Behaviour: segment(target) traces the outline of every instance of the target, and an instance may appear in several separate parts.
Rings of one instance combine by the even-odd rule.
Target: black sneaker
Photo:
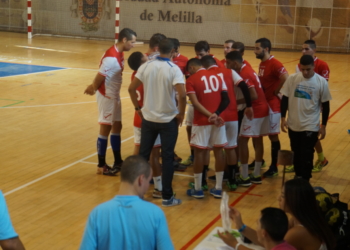
[[[250,174],[249,177],[252,183],[257,184],[262,184],[262,180],[261,175],[257,176],[255,176],[252,174]]]
[[[174,171],[178,171],[183,172],[187,169],[187,166],[184,165],[179,163],[180,162],[175,161],[173,162],[174,170]]]
[[[278,176],[278,173],[277,168],[271,168],[271,165],[270,168],[265,172],[264,172],[263,176],[266,177],[274,177]]]
[[[248,177],[245,179],[243,179],[241,175],[240,176],[236,178],[237,187],[238,186],[248,187],[252,185],[250,178]]]
[[[249,170],[254,170],[255,166],[255,160],[250,164],[248,166]],[[266,166],[266,161],[265,163],[264,158],[262,161],[261,168],[265,168]]]
[[[118,164],[114,164],[112,168],[109,172],[112,173],[116,174],[115,175],[120,172],[122,167],[123,161]]]
[[[107,175],[111,176],[115,176],[117,174],[113,174],[110,172],[112,169],[109,165],[105,164],[105,165],[101,167],[97,166],[97,174]]]

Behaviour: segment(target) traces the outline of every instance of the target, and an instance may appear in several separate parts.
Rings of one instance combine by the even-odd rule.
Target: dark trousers
[[[296,176],[301,177],[304,179],[308,180],[312,177],[311,172],[312,174],[313,163],[314,151],[314,147],[318,139],[318,132],[308,131],[304,131],[298,132],[288,129],[288,133],[289,135],[291,148],[294,153],[294,158],[293,162]]]
[[[162,193],[162,199],[169,199],[173,196],[172,183],[174,171],[173,161],[174,159],[174,151],[178,135],[178,127],[176,117],[173,120],[167,123],[159,123],[148,121],[143,118],[141,130],[140,155],[144,157],[148,161],[150,157],[151,152],[158,134],[160,134],[161,144],[162,166],[162,184],[163,188]]]

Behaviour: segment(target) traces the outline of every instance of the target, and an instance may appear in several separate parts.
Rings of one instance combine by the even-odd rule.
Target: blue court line
[[[56,67],[46,66],[30,65],[26,64],[8,63],[0,62],[0,78],[2,77],[6,77],[11,76],[28,74],[35,73],[58,70],[66,69],[67,68]]]

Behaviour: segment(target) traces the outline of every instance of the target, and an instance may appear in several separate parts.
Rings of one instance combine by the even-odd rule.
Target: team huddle
[[[163,198],[162,206],[172,206],[181,204],[181,200],[176,198],[172,188],[172,182],[174,171],[174,151],[178,134],[178,127],[185,121],[188,140],[191,150],[190,156],[179,165],[185,167],[193,164],[194,182],[189,183],[187,195],[197,198],[203,198],[206,190],[216,198],[221,198],[224,180],[229,190],[236,190],[238,186],[248,187],[253,184],[261,184],[263,177],[273,177],[278,175],[277,164],[277,156],[281,146],[279,139],[280,130],[288,132],[291,147],[294,152],[294,165],[287,167],[286,172],[295,172],[295,177],[310,180],[312,172],[319,172],[328,162],[324,156],[320,141],[325,137],[331,97],[328,87],[329,69],[326,63],[315,57],[316,45],[313,40],[307,40],[303,45],[303,54],[296,68],[296,73],[289,76],[283,64],[271,55],[271,43],[266,37],[256,40],[254,50],[257,59],[261,60],[257,74],[247,61],[243,59],[245,48],[243,43],[230,40],[225,41],[224,46],[225,59],[220,61],[210,53],[210,45],[205,41],[198,41],[194,46],[195,58],[189,59],[180,54],[180,42],[174,38],[167,38],[162,34],[157,33],[152,36],[149,43],[149,50],[145,53],[133,52],[127,61],[133,72],[129,89],[130,98],[135,108],[134,123],[134,154],[143,156],[152,165],[154,186],[153,198]],[[101,60],[100,69],[93,83],[86,88],[85,93],[92,95],[96,93],[99,113],[100,133],[97,140],[98,162],[97,173],[107,175],[116,175],[122,167],[120,132],[122,128],[120,90],[124,65],[124,51],[128,51],[133,47],[136,40],[136,32],[126,28],[119,33],[118,42],[107,51]],[[261,174],[261,170],[266,164],[263,158],[264,151],[263,136],[268,136],[271,142],[271,163],[267,171]],[[216,180],[215,186],[209,190],[207,180],[207,173],[210,160],[210,149],[215,157],[215,176],[208,178]],[[109,134],[115,161],[112,167],[107,165],[105,159]],[[254,163],[248,164],[249,155],[248,142],[251,137],[254,145]],[[313,164],[314,147],[318,154],[318,160]],[[322,120],[320,125],[320,114],[322,110]]]

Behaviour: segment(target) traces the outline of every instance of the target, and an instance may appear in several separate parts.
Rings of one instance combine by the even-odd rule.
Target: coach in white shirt
[[[174,171],[173,162],[175,145],[177,140],[178,132],[178,126],[182,124],[184,117],[186,102],[186,94],[184,86],[184,77],[179,67],[170,61],[174,52],[174,45],[171,39],[165,39],[160,42],[159,47],[160,56],[155,59],[143,64],[138,71],[129,87],[129,93],[136,110],[141,117],[143,117],[141,132],[140,154],[148,160],[155,141],[159,133],[161,140],[162,162],[162,192],[162,206],[172,206],[181,204],[181,200],[174,197],[172,186],[172,182]],[[136,88],[142,84],[144,85],[144,100],[143,107],[138,107]],[[175,97],[176,91],[178,94],[178,106],[177,108]]]
[[[294,165],[296,176],[308,180],[313,176],[311,174],[313,166],[314,147],[318,139],[323,140],[326,134],[326,126],[330,110],[330,106],[329,102],[332,98],[328,86],[328,82],[321,76],[314,72],[314,60],[312,56],[308,55],[303,55],[300,60],[300,72],[289,76],[281,90],[283,95],[281,103],[281,128],[284,133],[287,127],[292,151],[294,151]],[[320,114],[322,106],[322,125],[320,125]],[[288,120],[285,119],[287,110],[288,110]]]

